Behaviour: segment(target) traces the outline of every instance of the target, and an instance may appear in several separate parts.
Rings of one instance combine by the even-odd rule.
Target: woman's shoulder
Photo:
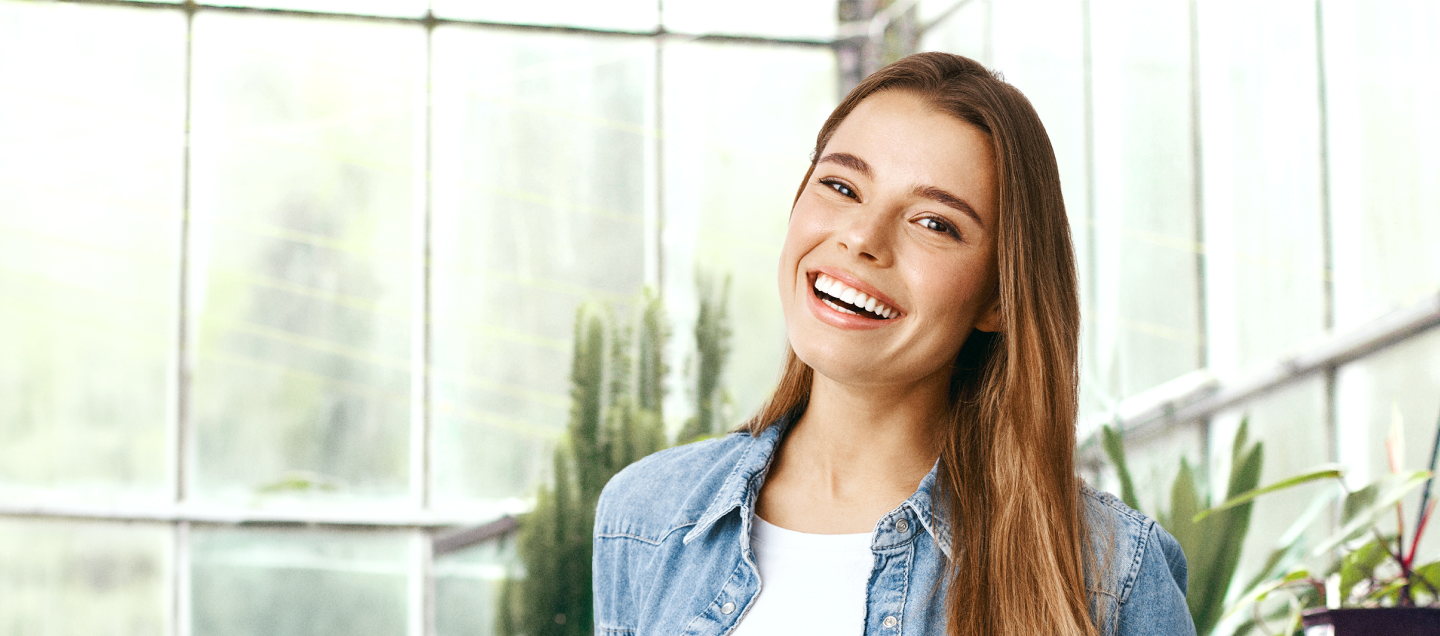
[[[1188,580],[1186,558],[1177,541],[1156,521],[1129,507],[1112,494],[1095,490],[1087,485],[1082,487],[1091,545],[1103,576],[1089,582],[1092,592],[1111,597],[1117,607],[1118,634],[1147,633],[1194,633],[1185,599]]]
[[[604,488],[596,512],[595,533],[599,536],[609,535],[628,536],[656,541],[675,528],[694,523],[709,506],[725,482],[745,455],[754,439],[746,433],[738,432],[656,452],[630,465],[615,475]]]
[[[1148,573],[1142,566],[1148,561],[1164,564],[1168,578],[1172,579],[1183,595],[1187,586],[1187,571],[1185,557],[1176,540],[1153,519],[1129,507],[1113,494],[1097,490],[1087,485],[1082,487],[1092,548],[1100,555],[1111,555],[1109,572],[1115,577],[1101,583],[1108,593],[1117,594],[1124,603],[1140,576]]]
[[[1081,488],[1087,516],[1087,524],[1093,529],[1092,533],[1103,528],[1108,532],[1118,532],[1128,534],[1146,532],[1155,521],[1128,506],[1113,494],[1096,489],[1085,483]]]

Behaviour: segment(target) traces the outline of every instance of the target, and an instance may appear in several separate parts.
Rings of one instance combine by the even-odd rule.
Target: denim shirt
[[[596,510],[593,569],[596,634],[603,636],[721,636],[734,630],[763,587],[750,546],[751,519],[764,478],[786,426],[782,420],[755,437],[738,433],[656,453],[619,472],[605,487]],[[1103,576],[1088,582],[1091,607],[1102,611],[1104,636],[1195,635],[1185,600],[1186,560],[1177,542],[1155,522],[1126,507],[1113,496],[1084,487],[1084,498],[1092,545],[1109,545]],[[945,565],[952,542],[946,516],[933,514],[936,470],[932,469],[914,494],[877,522],[871,544],[875,559],[867,590],[864,635],[877,636],[944,634]]]

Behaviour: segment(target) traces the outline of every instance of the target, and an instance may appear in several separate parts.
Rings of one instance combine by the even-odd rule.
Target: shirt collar
[[[681,542],[687,544],[704,534],[721,518],[737,508],[747,517],[753,510],[754,502],[779,442],[788,428],[790,421],[789,417],[782,417],[750,440],[734,467],[724,480],[710,504]]]
[[[753,512],[755,500],[780,442],[791,423],[790,417],[782,417],[750,440],[745,450],[718,490],[712,501],[682,541],[686,544],[703,535],[720,519],[738,508],[747,517]],[[944,500],[937,496],[938,460],[921,482],[915,493],[900,505],[911,509],[945,556],[950,558],[951,542],[951,529]]]
[[[939,459],[922,480],[916,492],[901,505],[910,507],[925,528],[931,535],[937,546],[947,558],[951,558],[951,526],[947,503],[939,494],[937,485],[939,466]]]

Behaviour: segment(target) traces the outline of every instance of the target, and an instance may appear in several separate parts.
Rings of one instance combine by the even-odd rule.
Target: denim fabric
[[[594,580],[596,633],[601,635],[718,636],[731,632],[762,588],[749,542],[752,515],[761,484],[786,425],[781,421],[757,437],[738,433],[656,453],[623,470],[603,489],[595,519]],[[1091,606],[1103,612],[1105,636],[1195,634],[1184,598],[1187,581],[1185,558],[1176,541],[1159,525],[1110,496],[1085,487],[1084,496],[1092,543],[1103,555],[1102,576],[1089,582]],[[933,515],[936,472],[933,468],[913,495],[877,522],[871,546],[876,560],[867,594],[865,635],[881,636],[942,634],[944,630],[944,569],[950,546],[950,531],[943,509]]]

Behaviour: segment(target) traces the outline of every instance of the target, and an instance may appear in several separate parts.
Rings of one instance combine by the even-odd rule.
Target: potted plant
[[[1252,502],[1256,497],[1318,480],[1333,480],[1337,487],[1323,492],[1284,536],[1248,590],[1226,615],[1248,608],[1254,615],[1237,633],[1252,626],[1267,634],[1294,634],[1303,623],[1305,636],[1399,636],[1440,634],[1440,560],[1418,564],[1418,546],[1436,506],[1431,497],[1433,473],[1440,448],[1440,424],[1433,444],[1429,471],[1405,471],[1401,466],[1402,447],[1398,414],[1386,444],[1390,473],[1358,491],[1346,489],[1341,470],[1331,465],[1244,493],[1194,517],[1198,521],[1212,514]],[[1302,533],[1330,503],[1342,500],[1340,529],[1310,550],[1303,544]],[[1407,494],[1423,486],[1423,492],[1413,525],[1407,528],[1402,500]],[[1323,571],[1303,566],[1304,559],[1322,559],[1339,553]],[[1396,532],[1383,532],[1379,522],[1392,515],[1396,522]],[[1279,598],[1285,601],[1279,611],[1264,612],[1262,608]]]

